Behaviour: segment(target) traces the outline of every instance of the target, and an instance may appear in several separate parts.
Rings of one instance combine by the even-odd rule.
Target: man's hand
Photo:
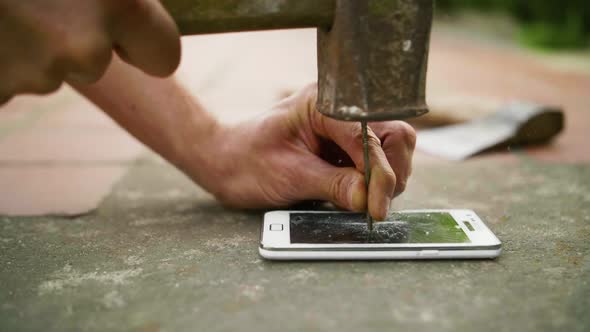
[[[321,115],[315,108],[317,86],[313,84],[281,102],[270,112],[256,119],[231,127],[217,126],[205,143],[194,147],[199,150],[190,156],[184,151],[188,158],[177,164],[193,179],[215,195],[221,202],[229,206],[245,208],[285,206],[300,201],[313,199],[330,201],[339,206],[354,211],[363,211],[367,209],[367,192],[364,182],[364,170],[361,127],[360,123],[338,121]],[[411,161],[416,139],[415,133],[411,126],[401,121],[370,123],[369,139],[371,170],[371,180],[368,191],[369,213],[377,220],[385,220],[392,198],[404,190],[411,171]]]
[[[125,61],[139,68],[150,75],[163,76],[171,74],[176,68],[180,59],[180,38],[175,24],[158,0],[30,0],[22,1],[0,0],[0,72],[2,76],[0,83],[0,105],[18,93],[48,93],[57,89],[63,81],[74,83],[89,83],[97,81],[103,74],[111,60],[113,49]]]
[[[311,85],[276,105],[273,110],[254,119],[234,126],[222,125],[187,91],[173,79],[155,79],[129,67],[116,58],[102,79],[94,85],[74,86],[138,139],[175,165],[226,205],[244,208],[279,207],[306,200],[326,200],[349,210],[362,211],[367,210],[367,191],[364,185],[362,135],[360,123],[338,121],[324,116],[315,110],[317,86]],[[415,143],[415,131],[403,121],[370,123],[370,142],[371,180],[368,191],[369,211],[376,220],[382,220],[386,217],[391,199],[403,191],[411,171],[411,159]]]

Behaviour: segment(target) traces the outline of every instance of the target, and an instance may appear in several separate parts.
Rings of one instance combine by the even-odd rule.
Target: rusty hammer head
[[[342,120],[368,121],[395,120],[418,116],[428,112],[425,102],[425,81],[429,40],[433,8],[433,2],[420,0],[337,0],[333,24],[330,29],[318,28],[318,79],[319,83],[318,110],[325,115]]]
[[[183,34],[192,34],[288,28],[318,27],[318,63],[319,85],[318,108],[321,113],[340,120],[372,121],[401,119],[420,115],[427,112],[425,101],[425,79],[429,40],[433,9],[433,0],[244,0],[223,0],[209,1],[187,0],[161,0],[171,13]]]

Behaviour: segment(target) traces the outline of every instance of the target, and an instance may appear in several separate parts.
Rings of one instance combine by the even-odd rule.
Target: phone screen
[[[330,244],[381,243],[385,244],[400,243],[471,243],[470,239],[449,213],[443,212],[420,212],[418,213],[391,213],[387,220],[373,223],[373,231],[369,232],[366,221],[366,215],[362,213],[290,213],[290,243]]]

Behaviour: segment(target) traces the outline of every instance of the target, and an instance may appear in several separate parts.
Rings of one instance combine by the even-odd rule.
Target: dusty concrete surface
[[[461,164],[427,163],[417,166],[409,191],[397,201],[397,207],[470,207],[479,212],[504,243],[504,251],[500,259],[489,261],[370,262],[297,262],[285,263],[264,261],[256,255],[262,213],[225,210],[170,166],[150,157],[137,163],[95,214],[77,218],[0,218],[0,331],[38,330],[51,331],[83,330],[192,331],[281,331],[337,329],[343,331],[409,330],[470,331],[587,331],[590,325],[590,167],[577,165],[562,166],[543,164],[519,155],[517,161],[492,161],[481,159]],[[486,181],[468,181],[478,176]]]

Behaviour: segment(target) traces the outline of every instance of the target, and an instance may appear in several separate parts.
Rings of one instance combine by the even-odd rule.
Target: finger
[[[416,142],[416,134],[413,128],[407,123],[400,121],[388,121],[390,122],[371,123],[371,127],[382,142],[382,147],[388,161],[396,176],[395,197],[405,190],[407,183],[412,171],[412,157]]]
[[[393,198],[396,185],[396,176],[381,146],[381,142],[369,126],[368,131],[368,146],[371,175],[368,191],[368,210],[372,217],[377,220],[385,220],[390,206],[391,199]],[[362,137],[362,131],[360,123],[339,121],[327,118],[322,120],[317,133],[321,136],[331,139],[348,154],[355,164],[358,170],[364,173],[364,165]]]
[[[359,171],[364,172],[364,162],[362,134],[362,128],[360,122],[355,122],[341,121],[329,118],[314,110],[311,116],[314,133],[325,139],[331,140],[338,145],[341,149],[345,151],[352,160]],[[368,128],[368,138],[369,146],[380,146],[381,142],[374,132]]]
[[[167,76],[174,72],[180,61],[180,51],[181,47],[179,33],[175,23],[158,0],[137,0],[135,1],[113,1],[111,28],[112,27],[115,50],[123,60],[151,75],[160,76]]]
[[[314,133],[319,136],[332,141],[348,154],[353,161],[358,171],[364,175],[364,160],[362,138],[362,130],[360,122],[352,122],[340,121],[329,118],[317,112],[315,105],[315,101],[317,97],[317,89],[315,85],[310,85],[293,98],[301,98],[307,101],[306,106],[310,123]],[[368,210],[372,217],[378,220],[382,220],[386,218],[389,208],[391,200],[394,195],[396,181],[396,177],[389,163],[381,146],[381,142],[369,126],[368,131],[368,143],[369,159],[372,172],[368,190]]]
[[[89,34],[82,38],[77,39],[76,42],[70,44],[68,54],[67,63],[63,61],[56,61],[53,65],[54,70],[57,71],[61,69],[65,71],[64,78],[68,83],[75,84],[89,84],[98,81],[104,74],[112,59],[112,41],[104,34],[97,32]]]
[[[370,180],[368,192],[368,210],[371,216],[376,220],[383,220],[387,217],[390,205],[393,198],[396,185],[396,175],[392,169],[381,146],[378,142],[370,141],[369,144],[369,157],[371,168]]]
[[[329,201],[340,207],[353,211],[362,211],[366,210],[367,195],[365,187],[363,174],[351,167],[336,167],[314,156],[314,160],[306,163],[308,167],[302,168],[301,181],[300,180],[301,199],[315,199]]]
[[[387,216],[391,200],[393,198],[396,185],[396,177],[382,148],[380,141],[372,130],[368,127],[368,144],[369,158],[371,173],[368,191],[368,205],[367,209],[372,217],[377,220],[384,220]],[[362,134],[357,134],[361,129],[360,124],[338,121],[330,119],[325,122],[325,128],[329,128],[324,134],[329,137],[349,155],[357,167],[358,171],[362,172],[364,177],[364,164],[362,138]]]

